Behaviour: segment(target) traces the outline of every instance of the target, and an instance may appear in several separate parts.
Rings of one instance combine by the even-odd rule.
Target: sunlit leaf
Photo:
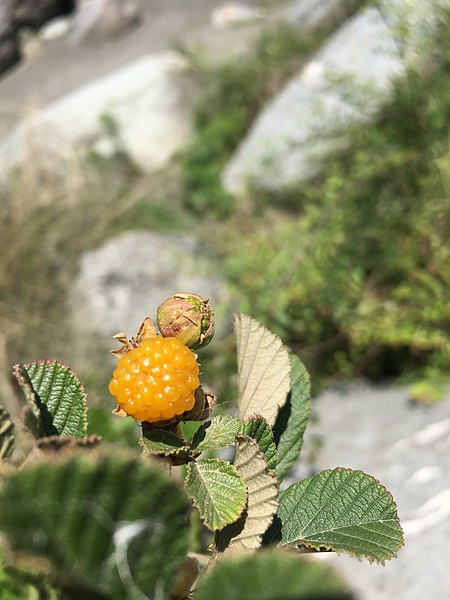
[[[242,420],[257,413],[261,415],[273,426],[280,407],[285,403],[290,387],[290,364],[288,351],[279,338],[251,317],[238,313],[235,318],[235,325],[237,340],[238,378],[239,398],[238,415]]]
[[[278,416],[274,429],[274,434],[278,441],[277,449],[278,457],[277,474],[279,481],[282,481],[297,459],[300,453],[303,442],[303,437],[311,412],[310,378],[304,366],[298,357],[294,355],[290,355],[291,367],[291,389],[286,403],[282,408]]]
[[[33,413],[38,421],[38,426],[34,432],[37,437],[45,437],[55,435],[71,435],[77,437],[85,437],[87,433],[87,412],[86,395],[82,385],[73,371],[65,365],[53,360],[41,360],[26,364],[16,365],[14,372],[16,377],[25,394]]]
[[[293,485],[280,494],[280,505],[278,513],[281,520],[281,545],[307,546],[317,550],[326,549],[349,554],[381,563],[393,557],[403,545],[403,534],[399,523],[396,506],[390,493],[373,477],[362,472],[348,469],[327,470]]]
[[[227,554],[256,550],[261,544],[262,536],[271,523],[278,507],[278,484],[274,473],[270,469],[264,456],[260,451],[258,443],[249,436],[241,435],[237,437],[237,447],[234,466],[248,488],[248,502],[244,512],[237,522],[230,525],[216,535],[216,546],[219,551],[223,551]]]
[[[241,426],[240,420],[234,417],[225,415],[220,415],[203,424],[197,431],[193,439],[192,446],[197,452],[201,452],[211,450],[218,450],[234,444],[236,435],[239,433]]]
[[[247,492],[245,484],[233,465],[225,461],[217,459],[205,459],[187,464],[187,474],[185,482],[186,488],[206,526],[212,530],[218,530],[235,521],[239,518],[245,506],[247,498]]]

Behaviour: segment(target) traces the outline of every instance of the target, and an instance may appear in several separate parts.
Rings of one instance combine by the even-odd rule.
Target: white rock
[[[414,488],[418,485],[425,485],[432,481],[439,479],[442,479],[445,474],[442,468],[435,465],[427,465],[420,468],[412,474],[412,476],[408,479],[406,483]]]
[[[290,82],[259,116],[224,170],[223,179],[226,190],[237,195],[244,194],[249,185],[270,190],[278,190],[315,175],[320,170],[322,157],[346,141],[341,134],[347,124],[370,121],[385,102],[391,92],[393,80],[404,73],[406,66],[412,63],[423,66],[429,49],[430,37],[439,21],[439,9],[448,5],[448,0],[383,0],[378,8],[369,7],[348,20],[328,41],[301,73]],[[295,3],[298,18],[317,19],[338,6],[338,0],[326,0],[320,3],[313,0],[304,0]]]
[[[397,558],[382,565],[370,564],[342,555],[327,554],[327,560],[337,572],[342,574],[357,598],[364,600],[421,600],[426,597],[447,600],[450,587],[450,575],[447,551],[450,532],[450,444],[444,450],[439,446],[442,439],[449,441],[448,418],[450,407],[450,389],[441,402],[431,407],[411,404],[407,388],[389,386],[353,385],[328,390],[313,401],[313,413],[316,418],[308,424],[301,457],[287,483],[291,483],[318,471],[338,466],[359,469],[376,477],[394,496],[405,535],[405,547],[400,550]],[[420,446],[417,441],[425,436],[427,443]],[[308,466],[308,455],[312,459]]]
[[[39,34],[41,38],[44,42],[50,42],[62,38],[66,36],[70,28],[72,20],[70,17],[59,17],[54,19],[53,19],[44,25],[40,30]]]
[[[95,332],[109,337],[120,331],[124,331],[130,336],[135,334],[138,327],[146,316],[155,317],[157,307],[172,294],[180,291],[191,292],[210,298],[211,303],[215,308],[220,300],[222,304],[226,296],[225,286],[217,272],[217,267],[207,258],[196,240],[188,235],[172,234],[165,235],[152,232],[136,231],[122,234],[108,241],[97,249],[83,254],[80,263],[80,272],[72,289],[69,300],[73,324],[78,332]]]
[[[226,189],[233,194],[244,194],[248,184],[267,189],[278,189],[311,176],[318,170],[321,156],[331,149],[336,142],[330,139],[330,132],[336,131],[347,123],[368,120],[383,102],[390,89],[393,77],[400,75],[404,68],[394,39],[386,23],[374,8],[369,8],[351,19],[336,32],[300,74],[289,83],[258,118],[226,168],[223,179]],[[356,91],[361,87],[372,92],[364,95],[366,100],[361,106]],[[346,81],[346,85],[336,85],[339,79]],[[353,97],[347,95],[351,89],[355,90]]]
[[[144,171],[149,172],[163,167],[178,149],[186,143],[191,130],[189,115],[179,98],[176,76],[185,68],[185,63],[177,53],[166,52],[144,57],[112,75],[107,76],[63,97],[25,119],[12,133],[0,147],[0,170],[4,171],[25,161],[30,147],[35,151],[65,158],[72,156],[74,152],[93,147],[107,137],[100,121],[102,115],[107,114],[115,121],[124,147],[132,160]]]
[[[101,42],[110,40],[123,32],[128,28],[139,23],[140,19],[140,13],[138,5],[135,0],[85,0],[80,6],[73,21],[71,38],[76,44],[87,40]]]
[[[331,21],[341,21],[341,17],[345,18],[350,7],[357,3],[353,0],[294,0],[280,11],[280,16],[283,20],[294,23],[300,27],[302,32],[307,32],[315,30],[320,27],[326,25]]]
[[[212,11],[210,20],[213,27],[220,29],[222,29],[244,23],[247,23],[263,17],[265,12],[260,9],[241,3],[233,2],[226,2]]]

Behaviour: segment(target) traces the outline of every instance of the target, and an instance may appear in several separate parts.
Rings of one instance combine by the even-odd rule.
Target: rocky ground
[[[78,88],[117,71],[143,56],[162,52],[175,46],[184,47],[203,52],[212,60],[228,56],[243,49],[250,40],[254,38],[259,29],[252,24],[234,29],[219,29],[211,25],[211,16],[214,10],[224,4],[221,0],[138,0],[139,23],[130,25],[126,32],[118,33],[112,40],[96,39],[94,35],[86,43],[77,44],[67,36],[47,41],[29,34],[24,46],[24,60],[11,69],[0,81],[0,140],[28,113],[42,107]],[[69,23],[74,17],[68,16]],[[259,4],[255,1],[247,4]]]
[[[343,467],[358,469],[373,475],[385,485],[396,501],[405,536],[405,546],[394,559],[384,566],[361,563],[349,557],[325,554],[320,557],[344,576],[359,598],[366,600],[421,600],[425,598],[450,600],[450,573],[448,569],[447,550],[450,530],[450,394],[439,404],[432,406],[411,404],[407,389],[393,386],[370,386],[366,384],[355,384],[329,390],[313,402],[313,418],[306,432],[302,457],[291,475],[289,483],[326,468]]]

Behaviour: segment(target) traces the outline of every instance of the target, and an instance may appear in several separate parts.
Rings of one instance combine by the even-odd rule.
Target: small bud
[[[172,296],[160,305],[157,311],[157,321],[162,337],[175,337],[185,345],[192,350],[198,349],[208,344],[211,340],[214,334],[214,313],[212,309],[208,304],[208,299],[194,294],[178,293]]]

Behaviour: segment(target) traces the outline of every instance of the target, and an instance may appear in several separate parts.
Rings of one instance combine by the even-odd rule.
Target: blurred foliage
[[[282,193],[253,200],[256,209],[263,204],[270,212],[255,211],[252,224],[232,235],[225,233],[222,248],[226,262],[225,273],[234,286],[242,311],[249,311],[277,332],[303,355],[310,367],[324,374],[384,376],[422,372],[431,376],[444,372],[450,358],[450,305],[448,292],[450,285],[450,156],[449,149],[450,97],[450,41],[447,35],[450,15],[448,10],[434,39],[430,41],[428,63],[417,70],[410,69],[406,77],[398,81],[391,99],[372,124],[359,125],[343,132],[349,141],[346,148],[328,157],[321,177]]]
[[[88,415],[89,419],[88,430],[88,435],[100,435],[105,443],[119,443],[126,444],[131,447],[136,447],[140,432],[138,424],[132,419],[117,417],[112,415],[112,411],[114,407],[113,399],[109,397],[107,406],[90,406]]]
[[[323,31],[311,39],[286,26],[278,26],[263,35],[252,55],[218,67],[194,64],[194,75],[203,93],[195,114],[196,136],[177,164],[154,176],[142,176],[123,153],[119,129],[107,113],[100,119],[116,153],[108,159],[92,151],[83,163],[66,164],[59,172],[45,164],[45,157],[36,151],[20,172],[0,184],[0,208],[2,269],[0,275],[0,396],[6,404],[10,394],[9,375],[11,365],[44,355],[72,363],[81,373],[94,404],[104,404],[109,367],[94,369],[110,346],[92,339],[92,355],[76,361],[77,332],[71,332],[66,297],[77,268],[78,256],[109,236],[131,228],[194,231],[213,253],[221,252],[220,270],[234,289],[233,308],[249,312],[277,332],[302,355],[310,368],[321,374],[386,376],[407,372],[426,380],[444,377],[449,356],[450,151],[450,41],[447,34],[450,21],[448,8],[442,16],[442,26],[427,48],[427,61],[399,82],[391,100],[374,123],[343,132],[349,141],[347,148],[328,157],[321,176],[308,183],[273,194],[254,193],[236,203],[219,185],[222,169],[263,106],[306,61],[323,40]],[[227,402],[235,399],[234,341],[230,338],[206,349],[201,358],[206,386]],[[113,430],[100,432],[112,441],[123,433]],[[418,398],[437,396],[419,387]],[[105,419],[100,410],[96,430]],[[60,336],[62,323],[67,329],[67,336]]]
[[[25,165],[0,183],[0,252],[2,256],[2,268],[0,274],[0,398],[7,404],[11,393],[9,374],[13,364],[27,361],[34,357],[52,357],[74,364],[100,394],[101,385],[104,390],[106,377],[98,369],[91,373],[92,360],[100,351],[105,358],[104,340],[92,340],[92,358],[79,359],[78,345],[85,347],[84,334],[72,330],[66,295],[78,270],[78,257],[110,236],[128,229],[139,228],[167,230],[184,226],[191,218],[175,208],[178,195],[174,188],[170,172],[164,178],[141,175],[130,162],[120,155],[107,158],[91,153],[78,161],[60,162],[60,170],[49,164],[51,158],[36,153]],[[61,337],[61,327],[65,327],[66,335]]]
[[[253,120],[268,99],[276,93],[287,79],[295,73],[321,41],[322,36],[317,35],[313,37],[302,35],[292,26],[279,25],[261,35],[252,55],[217,67],[210,67],[197,63],[195,67],[198,84],[204,91],[194,117],[196,132],[195,138],[181,156],[184,191],[184,202],[187,209],[199,215],[207,214],[209,218],[225,218],[231,215],[235,207],[235,200],[220,185],[221,172],[232,152],[245,135]]]
[[[116,164],[113,168],[108,166],[108,195],[104,194],[105,165],[90,165],[89,169],[79,164],[62,165],[61,171],[52,170],[36,161],[30,161],[24,169],[9,178],[7,183],[0,185],[0,219],[1,225],[0,248],[3,261],[0,279],[0,347],[7,355],[9,365],[41,355],[43,335],[42,329],[45,322],[45,335],[48,340],[60,338],[60,349],[67,345],[67,340],[53,334],[59,327],[66,311],[65,293],[77,269],[77,257],[80,252],[96,245],[107,235],[112,225],[128,208],[129,199],[125,194],[125,183],[128,179],[128,172],[122,172]]]
[[[32,570],[26,570],[10,566],[12,565],[5,566],[0,563],[0,600],[58,600],[61,596],[45,579],[42,575],[34,574]]]

